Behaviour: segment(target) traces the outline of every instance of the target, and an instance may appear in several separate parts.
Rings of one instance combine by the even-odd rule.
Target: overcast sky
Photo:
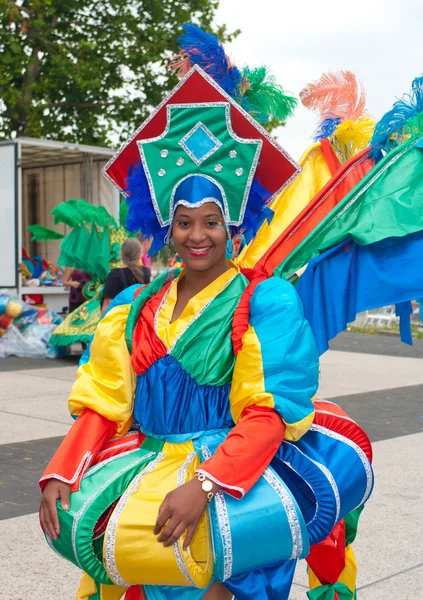
[[[216,18],[216,23],[227,25],[229,30],[241,29],[241,33],[232,44],[227,45],[227,49],[237,66],[269,66],[276,77],[279,84],[297,96],[305,84],[320,77],[323,72],[345,69],[352,70],[362,82],[367,93],[367,104],[369,111],[378,119],[389,109],[396,98],[409,91],[412,80],[423,73],[423,0],[304,0],[222,0]],[[316,123],[314,114],[300,106],[284,128],[277,132],[278,140],[297,160],[308,145]]]

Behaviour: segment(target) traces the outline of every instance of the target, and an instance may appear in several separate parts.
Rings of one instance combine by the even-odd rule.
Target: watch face
[[[206,480],[202,483],[202,487],[203,491],[208,492],[212,491],[213,487],[213,483],[209,480]]]

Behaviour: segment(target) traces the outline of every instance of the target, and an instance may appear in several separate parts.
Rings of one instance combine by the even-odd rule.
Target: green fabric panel
[[[335,591],[338,596],[338,600],[353,600],[354,594],[346,585],[340,582],[335,583],[337,584],[330,585],[326,585],[317,587],[312,590],[308,591],[307,594],[309,600],[335,600]]]
[[[61,233],[49,228],[36,224],[34,225],[29,225],[28,229],[33,236],[30,240],[36,242],[43,241],[56,240],[63,239],[65,236]]]
[[[185,370],[201,385],[223,385],[231,382],[235,358],[233,353],[231,336],[233,316],[242,294],[248,284],[248,280],[240,272],[231,282],[206,308],[182,335],[176,343],[171,352]]]
[[[229,133],[230,113],[229,106],[215,106],[211,104],[207,107],[173,107],[170,111],[168,124],[163,137],[150,141],[139,140],[139,145],[144,167],[164,224],[169,223],[171,201],[174,191],[180,182],[188,176],[197,174],[209,177],[219,186],[226,201],[229,213],[230,221],[238,222],[245,197],[248,193],[255,170],[255,160],[259,157],[261,146],[257,140],[237,140]],[[198,166],[185,150],[183,139],[199,124],[204,125],[214,137],[218,146],[217,150],[205,156]],[[216,165],[220,165],[222,169],[215,171]],[[190,140],[186,140],[186,144],[190,147]]]
[[[401,237],[423,229],[423,150],[415,146],[422,138],[407,141],[385,156],[321,222],[275,270],[275,274],[283,278],[287,278],[317,255],[351,236],[359,244],[366,245],[390,237]]]
[[[175,268],[177,269],[168,270],[157,277],[141,291],[132,303],[127,320],[125,331],[125,338],[130,354],[132,351],[132,337],[135,326],[141,311],[144,305],[151,297],[162,289],[166,281],[178,277],[182,270],[183,269]]]
[[[150,439],[146,445],[131,453],[117,457],[98,469],[94,466],[89,469],[81,481],[80,489],[70,495],[70,511],[63,511],[59,500],[57,506],[61,531],[57,540],[48,540],[50,545],[62,556],[83,570],[98,583],[108,584],[112,583],[102,563],[94,552],[92,536],[94,528],[98,520],[105,510],[123,494],[134,477],[146,467],[157,455],[163,447],[163,441]]]
[[[109,263],[111,259],[111,252],[109,236],[107,231],[98,231],[94,225],[91,229],[85,225],[81,225],[70,232],[66,237],[61,244],[61,253],[58,260],[58,266],[74,267],[85,271],[90,274],[99,278],[101,282],[104,282],[110,270]]]
[[[80,343],[89,344],[92,340],[94,334],[57,335],[56,335],[53,333],[49,339],[49,344],[56,347],[67,347],[73,344]]]
[[[344,519],[345,525],[346,540],[345,545],[347,546],[353,543],[357,535],[358,523],[362,510],[364,509],[364,504],[362,506],[348,514]]]

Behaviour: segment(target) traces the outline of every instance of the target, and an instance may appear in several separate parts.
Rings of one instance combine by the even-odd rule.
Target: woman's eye
[[[185,221],[178,221],[176,222],[177,226],[178,226],[182,228],[187,228],[189,226],[189,222]]]
[[[207,224],[208,227],[212,227],[213,228],[218,227],[222,225],[222,222],[220,221],[208,221]]]

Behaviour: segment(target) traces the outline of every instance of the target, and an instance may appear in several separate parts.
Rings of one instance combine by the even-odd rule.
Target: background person
[[[140,265],[141,254],[143,249],[140,241],[136,238],[129,238],[122,244],[121,251],[121,257],[124,267],[111,270],[106,280],[102,296],[102,314],[106,311],[110,303],[120,292],[129,287],[136,284],[146,284],[150,282],[151,276],[151,271],[146,267]]]

